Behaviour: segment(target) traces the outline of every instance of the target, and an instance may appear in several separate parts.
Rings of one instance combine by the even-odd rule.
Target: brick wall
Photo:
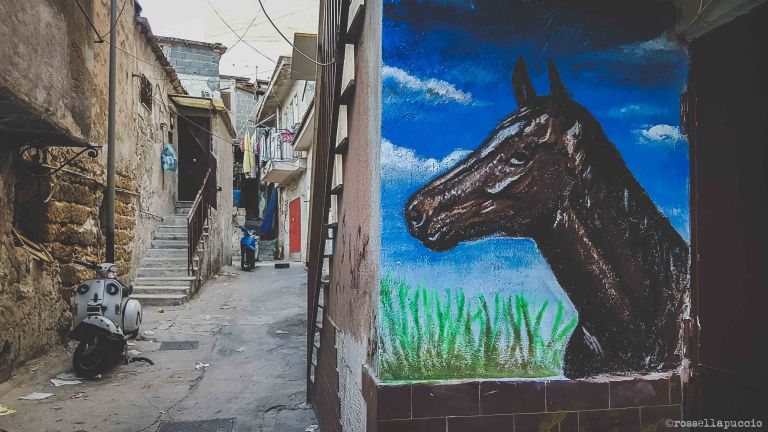
[[[389,432],[393,431],[488,432],[595,431],[666,431],[665,419],[681,419],[682,390],[679,374],[638,377],[616,377],[593,381],[587,380],[500,381],[486,380],[429,384],[424,383],[391,385],[378,383],[371,375],[363,372],[364,393],[368,406],[368,431]]]

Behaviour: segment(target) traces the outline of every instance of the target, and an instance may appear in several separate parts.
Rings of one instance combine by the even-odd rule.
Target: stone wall
[[[0,379],[6,379],[18,365],[40,354],[53,345],[65,341],[71,324],[72,286],[93,274],[72,263],[74,258],[98,261],[105,260],[105,234],[104,194],[106,187],[106,147],[95,159],[82,155],[65,169],[49,177],[33,176],[20,160],[17,151],[18,147],[35,141],[37,137],[20,136],[15,142],[4,142],[0,148],[0,185],[2,189],[0,227]],[[175,203],[177,181],[175,173],[161,170],[160,153],[165,142],[175,141],[176,116],[167,95],[183,90],[161,66],[160,51],[145,20],[138,16],[138,10],[128,6],[114,32],[120,50],[117,54],[115,257],[123,281],[131,280],[162,216],[171,214]],[[61,130],[92,143],[107,146],[108,44],[93,44],[94,37],[76,5],[53,0],[34,0],[0,5],[3,16],[11,17],[0,25],[0,50],[8,60],[0,65],[0,89]],[[13,243],[12,227],[46,249],[54,259],[52,263],[41,262]],[[85,5],[97,28],[109,28],[109,0],[95,0]],[[46,165],[57,166],[72,156],[76,149],[49,148]],[[152,81],[153,103],[146,107],[139,99],[141,75]],[[29,16],[36,20],[35,26],[25,21]],[[31,54],[37,63],[26,62]]]

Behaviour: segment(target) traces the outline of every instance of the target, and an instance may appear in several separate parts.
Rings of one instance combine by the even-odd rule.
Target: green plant
[[[567,342],[578,321],[577,315],[564,324],[564,309],[562,301],[558,301],[552,325],[547,335],[542,328],[542,322],[549,306],[549,301],[544,301],[532,317],[530,302],[521,294],[495,295],[467,298],[463,289],[445,290],[443,294],[420,285],[414,288],[388,274],[381,282],[379,373],[380,378],[387,381],[431,380],[458,378],[541,377],[561,375],[563,356]]]

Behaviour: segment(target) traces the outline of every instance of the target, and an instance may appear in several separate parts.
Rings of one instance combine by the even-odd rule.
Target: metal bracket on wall
[[[75,154],[67,159],[56,167],[52,167],[47,164],[49,156],[48,146],[34,145],[26,145],[19,148],[18,153],[21,160],[23,169],[30,175],[40,177],[49,177],[64,169],[82,155],[85,154],[92,158],[96,158],[103,147],[89,144],[83,144]]]

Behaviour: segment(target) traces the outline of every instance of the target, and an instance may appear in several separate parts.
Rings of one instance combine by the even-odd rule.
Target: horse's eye
[[[525,153],[521,151],[516,151],[518,152],[513,153],[510,160],[510,164],[514,166],[519,166],[524,165],[528,162],[529,158],[528,154]]]

